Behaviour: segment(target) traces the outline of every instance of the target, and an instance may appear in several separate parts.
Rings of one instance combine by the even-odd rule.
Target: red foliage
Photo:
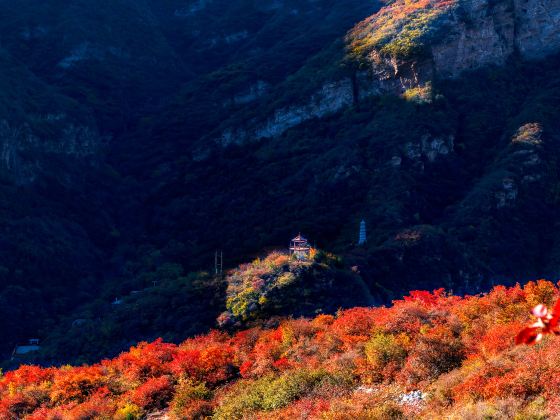
[[[441,419],[451,415],[456,407],[479,402],[514,401],[520,411],[542,397],[542,416],[556,418],[560,413],[560,345],[551,336],[558,332],[560,303],[550,312],[544,305],[551,305],[559,291],[551,282],[539,281],[509,288],[497,287],[486,295],[461,297],[447,295],[442,289],[431,292],[415,291],[389,308],[357,308],[340,312],[335,316],[322,314],[313,320],[284,320],[279,327],[270,330],[255,328],[230,335],[216,331],[186,341],[179,346],[162,342],[142,343],[116,358],[91,366],[42,369],[34,366],[23,366],[0,377],[0,419],[44,419],[114,418],[123,407],[149,412],[166,408],[173,401],[175,414],[188,418],[208,418],[229,398],[243,398],[238,389],[248,390],[260,380],[259,392],[267,392],[262,384],[275,383],[267,400],[275,403],[270,412],[258,407],[258,395],[253,395],[250,405],[239,405],[247,418],[284,418],[306,417],[346,418],[347,414],[359,418],[388,418],[401,412],[428,413],[439,410]],[[410,407],[399,399],[411,390],[425,390],[435,397]],[[535,346],[514,346],[515,333],[527,323],[531,308],[536,321],[524,329],[517,338],[518,343],[540,344]],[[177,385],[192,383],[192,394],[174,400],[179,393]],[[300,388],[288,380],[304,372],[311,372]],[[292,400],[278,402],[276,393]],[[282,392],[282,386],[288,386],[291,392]]]
[[[518,330],[522,324],[519,322],[511,322],[513,323],[499,324],[492,326],[484,332],[482,336],[476,338],[477,347],[475,357],[480,355],[489,356],[496,355],[512,347],[514,343],[514,340],[512,336],[512,331]]]
[[[172,398],[173,396],[174,387],[170,378],[165,376],[157,378],[150,378],[136,389],[132,393],[130,398],[133,403],[148,411],[158,409],[163,409]]]
[[[164,343],[161,338],[151,343],[141,343],[134,347],[127,353],[124,353],[111,364],[122,372],[132,381],[144,380],[147,378],[170,373],[168,363],[173,360],[177,351],[177,345]]]
[[[176,354],[174,359],[170,364],[170,371],[177,376],[185,376],[200,381],[204,381],[211,384],[216,384],[225,381],[231,377],[235,352],[233,346],[219,344],[215,344],[206,348],[198,349],[181,348]]]
[[[405,302],[418,302],[426,306],[431,307],[436,306],[441,303],[441,298],[445,296],[445,289],[442,288],[435,290],[431,293],[426,291],[417,291],[419,290],[409,292],[409,296],[405,296],[404,299]]]
[[[281,357],[280,359],[276,360],[273,364],[273,365],[277,370],[281,371],[289,369],[292,365],[292,363],[285,357]]]
[[[551,334],[560,335],[558,324],[560,317],[560,301],[559,299],[553,310],[549,311],[546,305],[540,304],[534,307],[532,311],[533,316],[537,318],[537,321],[519,332],[515,339],[516,344],[535,344],[541,341],[545,334]]]
[[[58,404],[63,404],[73,402],[81,403],[90,397],[95,392],[106,385],[106,377],[103,370],[100,366],[93,366],[91,367],[83,367],[72,369],[61,369],[57,371],[53,378],[53,384],[50,390],[51,400]]]

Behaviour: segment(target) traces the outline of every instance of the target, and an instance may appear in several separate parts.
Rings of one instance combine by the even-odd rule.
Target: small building
[[[13,354],[13,356],[20,356],[25,355],[39,351],[40,349],[39,343],[39,339],[29,339],[27,345],[19,345],[15,347]]]
[[[290,256],[294,256],[296,258],[300,260],[304,260],[309,259],[311,250],[310,246],[307,239],[300,234],[299,234],[295,238],[291,240],[290,247]]]

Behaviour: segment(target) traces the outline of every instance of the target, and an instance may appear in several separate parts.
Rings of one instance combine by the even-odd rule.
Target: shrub
[[[216,410],[216,418],[221,419],[238,419],[251,412],[262,411],[269,411],[281,408],[286,406],[295,400],[300,398],[312,392],[314,388],[324,381],[335,380],[332,376],[323,371],[307,371],[295,371],[288,372],[278,378],[270,376],[254,381],[246,381],[239,384],[233,392],[230,392],[226,398]]]
[[[405,346],[409,340],[407,336],[403,334],[396,337],[394,335],[378,332],[365,345],[365,352],[366,358],[373,372],[372,373],[373,378],[378,381],[390,376],[394,376],[394,369],[400,368],[404,363],[407,353]],[[389,375],[384,375],[383,371],[389,369]]]
[[[439,325],[417,337],[409,353],[402,375],[402,379],[408,384],[415,384],[425,381],[431,381],[448,372],[460,366],[465,357],[464,346],[459,335],[447,326],[443,325]]]
[[[170,405],[170,411],[173,416],[177,418],[186,418],[193,419],[201,416],[211,410],[211,406],[206,402],[211,398],[212,394],[205,384],[201,383],[196,383],[189,379],[185,379],[180,382],[176,388],[175,395]]]
[[[117,410],[114,416],[115,420],[138,420],[143,418],[144,412],[140,407],[134,404],[130,403],[126,403],[125,405]]]
[[[132,402],[144,410],[148,411],[165,408],[173,395],[173,385],[169,377],[161,377],[157,378],[153,378],[149,379],[132,392],[131,399]]]

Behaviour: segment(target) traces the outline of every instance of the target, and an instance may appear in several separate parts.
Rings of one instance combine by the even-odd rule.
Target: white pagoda
[[[367,241],[366,227],[366,223],[365,220],[362,220],[360,224],[359,236],[358,245],[364,245]]]

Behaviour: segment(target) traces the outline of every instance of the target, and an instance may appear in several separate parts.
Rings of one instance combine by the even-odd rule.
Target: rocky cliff
[[[432,81],[436,78],[457,78],[462,72],[490,65],[504,65],[510,56],[517,53],[523,58],[529,60],[540,59],[560,50],[560,1],[556,0],[471,0],[446,1],[438,0],[409,2],[404,0],[391,3],[372,16],[356,25],[346,36],[347,51],[346,64],[352,74],[333,80],[326,80],[310,95],[302,103],[276,108],[266,120],[250,120],[241,127],[224,129],[216,141],[221,145],[238,144],[253,140],[276,137],[293,127],[303,122],[333,114],[368,97],[385,93],[402,94],[415,89],[425,89],[422,95],[430,97]]]
[[[68,165],[80,167],[87,162],[96,161],[101,151],[103,140],[90,110],[58,92],[43,82],[30,71],[8,55],[5,51],[0,51],[0,87],[1,91],[0,98],[0,178],[13,182],[18,185],[27,185],[33,182],[43,173],[48,173],[56,177],[63,174]]]
[[[461,1],[396,2],[355,27],[347,37],[351,57],[361,62],[361,68],[369,71],[371,82],[383,91],[395,91],[400,93],[407,89],[423,85],[435,77],[447,78],[456,77],[464,71],[471,70],[487,65],[502,65],[513,53],[519,53],[524,59],[538,59],[555,52],[560,48],[560,2],[556,0],[518,0],[514,1],[460,0]]]
[[[18,185],[28,184],[34,181],[49,163],[48,161],[54,157],[61,157],[67,160],[78,161],[88,157],[96,160],[101,144],[101,138],[94,128],[84,125],[77,125],[66,120],[66,114],[49,114],[41,117],[40,122],[51,125],[56,131],[50,136],[41,137],[37,135],[33,127],[27,124],[12,126],[8,120],[0,120],[0,172],[4,178],[12,179]],[[58,122],[58,128],[53,122]]]

